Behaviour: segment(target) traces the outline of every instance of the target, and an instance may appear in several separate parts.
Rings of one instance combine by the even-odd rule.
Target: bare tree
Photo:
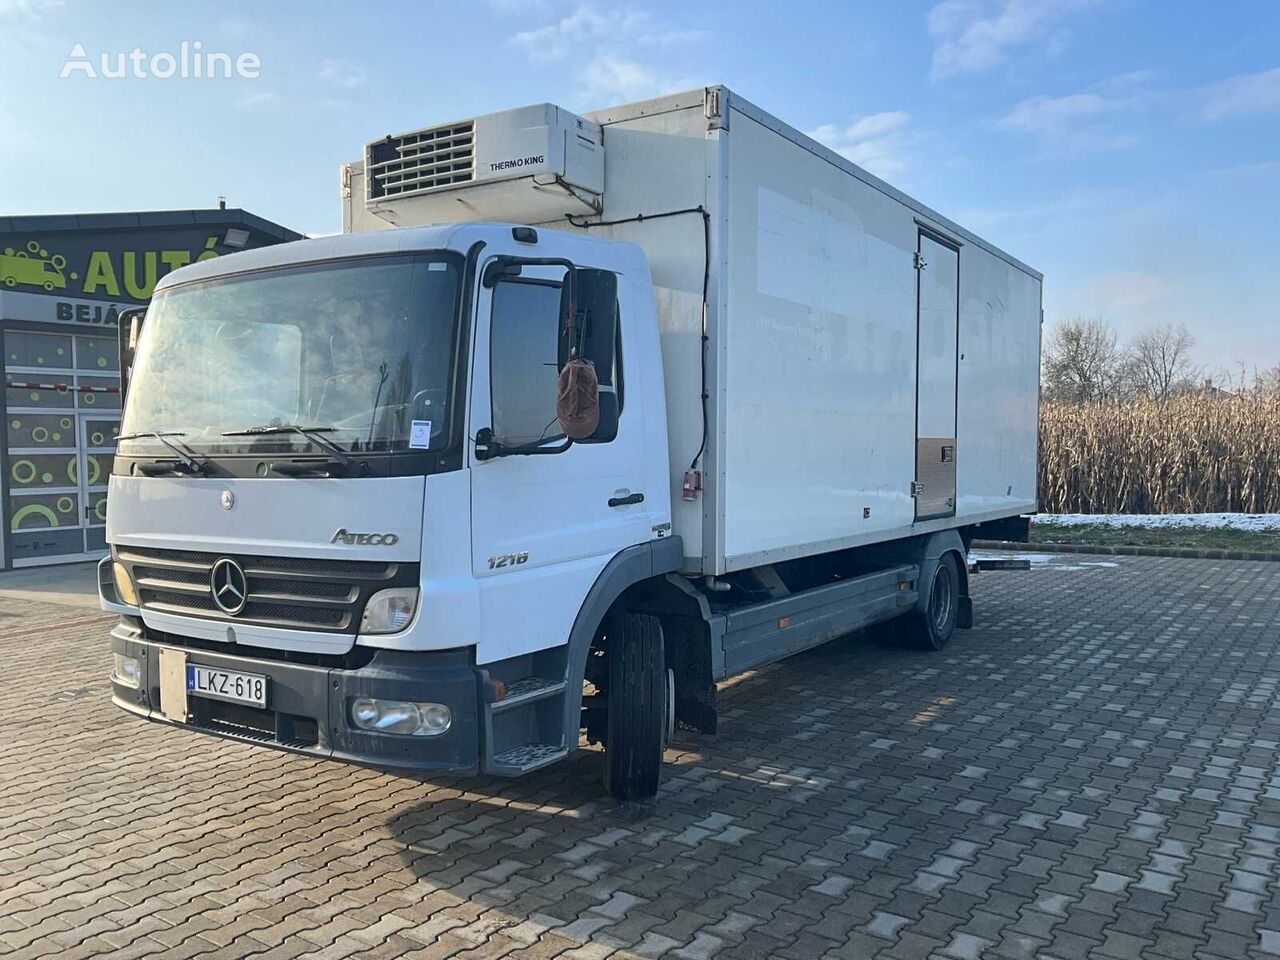
[[[1270,370],[1257,371],[1255,375],[1255,388],[1261,392],[1280,395],[1280,362],[1277,362]]]
[[[1164,401],[1174,394],[1199,384],[1201,371],[1191,360],[1191,351],[1196,342],[1183,324],[1160,324],[1145,331],[1137,336],[1127,351],[1130,370],[1136,388],[1154,400]]]
[[[1100,318],[1077,318],[1059,323],[1051,332],[1043,349],[1043,383],[1045,396],[1049,399],[1073,402],[1079,402],[1114,398],[1124,391],[1125,355],[1119,350],[1117,336],[1113,329]]]

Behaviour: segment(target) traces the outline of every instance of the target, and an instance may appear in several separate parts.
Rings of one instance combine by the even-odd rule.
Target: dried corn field
[[[1280,396],[1259,393],[1239,395],[1189,395],[1161,403],[1146,401],[1076,404],[1045,402],[1041,408],[1039,486],[1041,512],[1054,513],[1280,512]]]

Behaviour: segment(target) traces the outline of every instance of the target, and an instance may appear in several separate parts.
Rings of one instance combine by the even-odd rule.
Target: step
[[[508,684],[506,688],[506,696],[501,700],[490,704],[490,711],[495,714],[503,711],[558,695],[565,690],[565,681],[534,677],[525,677]]]
[[[492,758],[492,765],[496,768],[504,768],[513,772],[525,773],[546,766],[567,756],[569,751],[566,747],[551,744],[527,743],[499,753]]]

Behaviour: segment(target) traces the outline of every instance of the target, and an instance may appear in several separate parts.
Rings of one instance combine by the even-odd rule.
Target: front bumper
[[[151,720],[280,749],[387,769],[418,772],[472,774],[480,767],[479,703],[481,694],[480,679],[468,649],[416,652],[378,650],[364,667],[346,669],[295,663],[181,647],[187,663],[267,676],[267,708],[261,709],[193,695],[187,697],[187,722],[174,721],[161,712],[159,665],[163,644],[145,638],[142,629],[123,619],[112,631],[112,651],[136,659],[141,666],[137,688],[112,675],[113,701],[121,708]],[[445,703],[452,712],[452,724],[445,733],[433,737],[375,734],[355,728],[350,718],[350,702],[358,697]]]

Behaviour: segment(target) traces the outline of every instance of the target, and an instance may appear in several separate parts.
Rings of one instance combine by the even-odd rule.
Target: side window
[[[524,277],[500,281],[493,287],[490,338],[490,374],[493,435],[505,445],[524,445],[562,436],[556,416],[555,406],[559,374],[558,359],[562,283],[558,280]],[[610,394],[619,413],[623,398],[621,330],[615,329],[615,346],[610,370],[598,370],[602,406],[610,402]],[[614,324],[618,323],[618,311],[614,309]]]
[[[505,280],[496,284],[493,290],[490,341],[490,365],[491,399],[494,435],[507,445],[527,444],[560,435],[555,411],[558,376],[557,360],[560,296],[560,283],[529,280]]]

